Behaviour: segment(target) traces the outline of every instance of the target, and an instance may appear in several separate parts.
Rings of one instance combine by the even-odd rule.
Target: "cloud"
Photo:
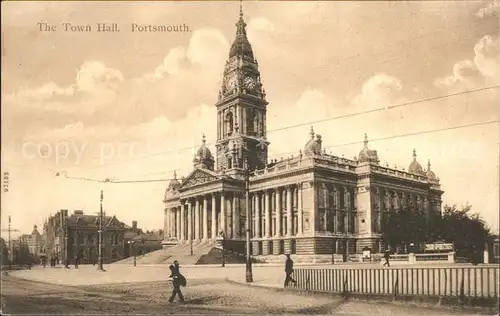
[[[463,60],[456,63],[453,67],[453,71],[452,75],[436,79],[434,83],[436,86],[444,90],[461,90],[473,88],[484,85],[492,85],[500,83],[500,38],[487,35],[481,38],[474,46],[474,58],[471,60]]]
[[[204,103],[214,103],[222,76],[222,71],[229,47],[229,43],[221,32],[210,28],[203,28],[193,32],[188,45],[175,47],[168,52],[162,63],[146,74],[133,78],[125,78],[120,70],[108,67],[105,63],[95,60],[86,61],[77,69],[74,83],[64,87],[54,82],[50,82],[36,88],[25,88],[5,96],[6,116],[13,131],[27,121],[37,122],[28,127],[38,131],[41,127],[60,128],[79,120],[86,126],[102,125],[132,126],[144,122],[148,122],[159,116],[165,116],[172,120],[186,116],[190,109]],[[16,132],[25,133],[24,128]]]
[[[89,92],[93,92],[97,89],[117,89],[119,85],[124,79],[120,71],[115,69],[109,68],[103,63],[98,61],[86,61],[80,68],[77,73],[76,80],[76,88],[78,91]]]
[[[474,62],[481,74],[486,77],[493,78],[496,80],[500,79],[500,38],[487,35],[479,40],[474,47],[475,56],[474,58]]]
[[[484,18],[485,16],[489,16],[494,15],[498,16],[500,12],[500,2],[499,0],[495,0],[490,2],[489,2],[487,6],[478,10],[478,11],[474,14],[480,18]]]
[[[368,79],[363,85],[359,94],[354,97],[353,104],[357,110],[366,110],[389,105],[394,100],[399,99],[403,88],[401,81],[399,79],[384,73],[380,73]]]
[[[445,89],[452,86],[458,87],[462,90],[465,85],[465,88],[472,87],[476,86],[476,82],[482,78],[481,74],[477,68],[475,63],[470,60],[464,60],[455,64],[453,68],[453,74],[449,76],[442,78],[436,79],[435,85],[441,88]]]

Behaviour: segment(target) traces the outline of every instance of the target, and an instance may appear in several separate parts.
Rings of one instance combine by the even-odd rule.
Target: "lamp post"
[[[193,241],[194,240],[190,239],[190,255],[193,256]]]
[[[251,260],[250,227],[250,210],[249,187],[249,175],[250,177],[248,159],[247,157],[245,160],[245,198],[246,220],[246,282],[248,283],[253,282],[252,264]]]
[[[225,267],[225,248],[224,250],[225,244],[225,235],[223,231],[221,231],[222,243],[222,267]]]
[[[97,270],[100,271],[105,271],[103,268],[103,224],[102,226],[103,220],[103,209],[102,205],[103,201],[103,190],[101,190],[100,201],[99,223],[99,232],[98,230],[99,235],[99,239],[98,260],[98,266]]]
[[[69,232],[68,223],[68,218],[66,214],[65,215],[65,238],[64,236],[65,242],[65,268],[69,268],[69,258],[68,241],[68,236]]]
[[[133,260],[134,258],[133,262],[135,268],[136,266],[136,255],[135,246],[134,248],[135,241],[131,240],[132,241],[128,241],[128,242],[133,253]]]

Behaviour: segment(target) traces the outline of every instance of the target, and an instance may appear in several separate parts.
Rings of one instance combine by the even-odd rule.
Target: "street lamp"
[[[99,224],[99,232],[98,230],[99,235],[99,239],[98,260],[98,266],[97,270],[100,271],[104,272],[103,265],[103,224],[102,226],[103,220],[103,209],[102,205],[103,201],[103,190],[101,190],[100,201],[100,206],[99,219],[100,217]]]
[[[64,236],[65,242],[65,268],[69,268],[69,259],[68,242],[69,229],[68,226],[68,218],[66,214],[65,215],[65,238]]]
[[[135,246],[134,248],[135,241],[131,240],[132,241],[128,241],[128,242],[130,246],[131,251],[132,249],[133,254],[134,264],[134,268],[136,265],[136,255]]]
[[[193,241],[194,240],[190,239],[190,255],[193,256]]]
[[[221,239],[222,253],[222,267],[225,267],[225,248],[224,250],[225,244],[225,235],[223,231],[221,231],[221,235],[220,233],[222,240]]]
[[[246,282],[248,283],[253,282],[252,264],[251,259],[251,255],[250,232],[250,210],[249,187],[249,175],[250,177],[248,159],[247,157],[245,160],[245,198],[246,220]]]

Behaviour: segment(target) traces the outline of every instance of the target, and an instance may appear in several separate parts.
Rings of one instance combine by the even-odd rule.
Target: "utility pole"
[[[103,217],[103,205],[102,207],[103,199],[103,190],[101,190],[100,201],[99,223],[99,232],[98,230],[99,235],[99,239],[98,260],[98,266],[97,270],[100,271],[105,271],[103,268]]]
[[[69,224],[68,217],[65,213],[65,268],[69,268],[69,251],[68,247],[69,231]]]
[[[8,265],[10,269],[12,267],[12,263],[13,255],[12,257],[13,252],[11,238],[11,232],[19,232],[19,230],[11,228],[11,217],[9,214],[8,223],[8,228],[7,230],[3,229],[0,231],[7,231],[8,233]]]
[[[249,178],[250,174],[249,170],[248,157],[245,160],[245,197],[246,219],[246,282],[249,283],[253,282],[252,264],[251,257],[251,245],[250,234],[251,230],[250,223],[250,218],[251,214],[250,209],[249,186]]]

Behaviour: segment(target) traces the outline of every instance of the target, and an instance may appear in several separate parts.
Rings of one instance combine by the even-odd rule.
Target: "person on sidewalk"
[[[295,286],[298,283],[292,278],[293,270],[293,261],[290,257],[290,254],[286,254],[285,269],[286,276],[285,278],[284,285],[285,289],[289,285],[290,281],[294,283]]]
[[[176,260],[173,265],[170,265],[169,268],[171,272],[170,278],[172,279],[172,284],[173,288],[172,293],[168,301],[172,304],[177,294],[179,297],[180,302],[184,302],[184,297],[182,292],[180,288],[182,286],[186,286],[186,280],[184,276],[180,273],[180,267],[178,261]]]
[[[384,266],[388,265],[386,266],[390,267],[390,265],[389,261],[390,257],[389,250],[386,250],[384,254],[385,263],[382,265]]]

